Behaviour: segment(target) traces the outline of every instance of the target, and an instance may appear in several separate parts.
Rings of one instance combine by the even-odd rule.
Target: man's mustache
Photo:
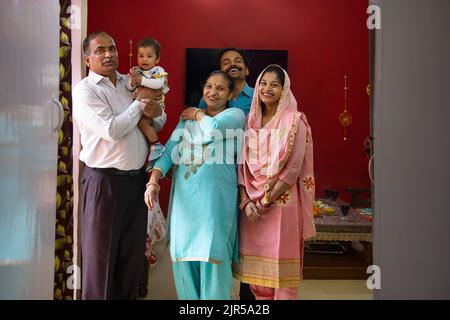
[[[226,70],[227,74],[231,69],[236,69],[240,71],[242,71],[242,68],[236,65],[232,65]]]
[[[102,62],[102,64],[109,63],[111,62],[115,64],[117,62],[113,59],[108,59],[110,58],[106,59]]]

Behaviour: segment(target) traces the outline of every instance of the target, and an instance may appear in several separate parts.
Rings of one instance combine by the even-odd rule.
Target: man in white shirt
[[[144,169],[148,148],[146,139],[137,126],[142,114],[152,118],[153,126],[159,130],[165,125],[166,115],[159,104],[162,93],[145,88],[140,89],[135,102],[126,87],[127,77],[117,72],[118,62],[118,53],[113,39],[104,32],[95,32],[87,37],[83,43],[84,60],[89,69],[89,74],[75,88],[73,94],[73,115],[79,127],[82,147],[79,159],[85,164],[81,183],[83,191],[83,215],[81,219],[82,267],[82,299],[134,299],[143,265],[147,223],[147,209],[143,198],[147,176]]]

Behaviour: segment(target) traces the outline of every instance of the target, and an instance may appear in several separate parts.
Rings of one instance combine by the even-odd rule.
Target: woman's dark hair
[[[278,79],[280,82],[282,87],[284,87],[285,78],[285,74],[283,70],[278,66],[274,65],[269,65],[265,70],[263,75],[266,73],[274,73],[276,74]],[[261,78],[262,80],[262,77]]]
[[[227,79],[228,87],[229,91],[231,92],[234,90],[235,86],[235,84],[232,77],[227,74],[227,73],[220,70],[216,70],[216,71],[211,72],[207,78],[206,79],[204,84],[206,84],[207,80],[213,76],[216,75],[221,75],[226,81]]]

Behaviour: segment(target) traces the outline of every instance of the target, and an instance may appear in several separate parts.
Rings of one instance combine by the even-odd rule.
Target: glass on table
[[[332,201],[337,201],[339,194],[339,190],[335,189],[331,189],[330,192],[330,197]]]
[[[329,205],[335,206],[337,205],[337,201],[339,194],[339,190],[331,188],[326,188],[328,189],[324,189],[324,194],[325,192],[326,199],[324,199],[324,202]]]
[[[350,205],[346,204],[341,204],[340,207],[342,215],[342,220],[348,220],[349,217],[348,216],[350,209]]]
[[[335,189],[331,189],[330,192],[330,200],[329,204],[335,207],[338,207],[339,205],[340,200],[339,197],[339,190]]]

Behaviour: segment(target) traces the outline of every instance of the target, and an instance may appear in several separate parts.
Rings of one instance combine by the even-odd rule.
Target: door
[[[450,24],[448,17],[450,10],[450,0],[423,1],[419,0],[370,0],[381,7],[382,21],[381,29],[377,31],[375,56],[374,137],[375,222],[374,227],[374,262],[379,268],[380,286],[374,292],[375,299],[450,299],[450,213],[448,202],[450,192],[450,130],[449,126],[450,50],[449,36]]]
[[[56,182],[58,132],[63,119],[63,114],[57,102],[59,90],[59,2],[55,0],[27,1],[7,1],[0,1],[0,38],[2,44],[0,66],[0,166],[0,299],[53,299],[53,294]]]

